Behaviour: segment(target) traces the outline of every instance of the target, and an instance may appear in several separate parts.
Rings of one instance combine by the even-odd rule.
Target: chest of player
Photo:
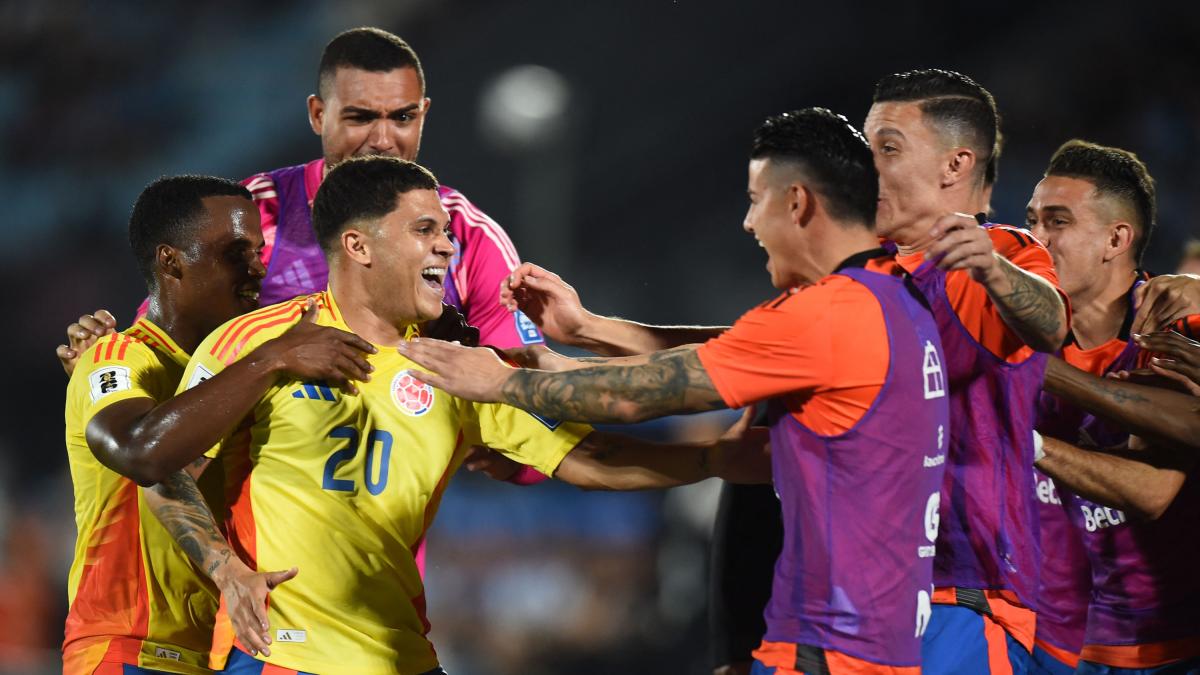
[[[386,509],[398,501],[425,502],[461,459],[462,428],[469,423],[470,406],[404,373],[415,364],[386,348],[369,359],[375,369],[370,382],[358,383],[359,393],[353,396],[324,382],[286,382],[268,397],[253,431],[252,452],[256,476],[314,488],[330,497],[375,503]]]

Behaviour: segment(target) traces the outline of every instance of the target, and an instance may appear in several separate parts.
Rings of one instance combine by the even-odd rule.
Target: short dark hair
[[[437,190],[437,180],[430,171],[413,162],[389,156],[369,156],[349,159],[339,164],[329,172],[319,188],[313,203],[312,222],[318,241],[327,256],[335,250],[338,237],[347,226],[359,222],[379,219],[396,209],[399,195],[414,190]]]
[[[755,131],[750,155],[751,159],[769,158],[773,161],[791,163],[797,166],[812,183],[812,187],[825,198],[827,211],[835,218],[859,222],[873,228],[877,203],[879,182],[870,146],[864,137],[846,118],[827,109],[814,107],[785,113],[770,117]]]
[[[1144,163],[1134,153],[1120,148],[1104,146],[1078,139],[1072,139],[1063,144],[1053,155],[1045,172],[1045,176],[1057,176],[1085,180],[1093,184],[1098,194],[1117,199],[1132,212],[1136,234],[1134,246],[1134,258],[1137,265],[1141,266],[1143,256],[1155,226],[1156,216],[1156,193],[1155,182]]]
[[[251,196],[247,189],[238,183],[219,177],[196,175],[163,176],[148,185],[141,193],[134,204],[129,222],[129,242],[139,270],[150,289],[156,286],[154,271],[157,247],[163,243],[179,249],[187,249],[205,212],[202,200],[209,197],[230,196],[242,197],[249,201]]]
[[[888,75],[877,83],[873,98],[873,103],[892,102],[919,102],[924,118],[943,131],[951,131],[959,138],[963,138],[984,162],[983,178],[986,185],[994,185],[998,172],[998,163],[1002,147],[1001,120],[994,97],[988,90],[968,76],[957,72],[939,69],[923,69]]]
[[[409,44],[394,34],[375,27],[359,27],[342,32],[331,40],[324,49],[318,71],[318,93],[323,98],[328,96],[330,84],[338,68],[345,67],[374,72],[386,72],[399,68],[409,67],[415,70],[422,94],[425,90],[425,80],[423,70],[418,56]]]

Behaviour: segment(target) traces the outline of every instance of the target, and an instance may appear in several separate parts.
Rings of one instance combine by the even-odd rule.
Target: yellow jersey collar
[[[341,311],[329,286],[317,296],[318,307],[322,312],[322,318],[326,318],[331,326],[347,332],[354,332],[345,322]],[[403,340],[407,341],[420,336],[419,324],[410,324],[405,329]]]
[[[136,320],[126,333],[151,348],[164,354],[180,365],[186,366],[190,359],[190,354],[178,346],[166,331],[149,320],[144,315]]]

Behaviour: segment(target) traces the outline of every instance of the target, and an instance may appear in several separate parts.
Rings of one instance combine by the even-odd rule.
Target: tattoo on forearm
[[[1106,394],[1117,403],[1121,404],[1134,402],[1143,403],[1149,402],[1149,399],[1136,391],[1131,391],[1120,387],[1107,385],[1104,388]]]
[[[713,385],[693,348],[686,347],[653,354],[646,364],[637,366],[600,366],[562,372],[518,370],[503,384],[502,395],[506,403],[558,419],[597,422],[632,422],[675,413],[706,411],[725,407],[723,400]]]
[[[210,576],[223,564],[229,560],[231,554],[208,506],[192,478],[184,470],[173,474],[151,489],[166,501],[152,506],[153,512],[194,564],[205,571]]]
[[[1007,260],[1001,259],[1000,267],[1011,286],[1011,292],[994,298],[998,310],[1013,329],[1021,333],[1031,333],[1045,340],[1057,333],[1061,326],[1061,316],[1062,304],[1055,289],[1048,284],[1040,281]]]

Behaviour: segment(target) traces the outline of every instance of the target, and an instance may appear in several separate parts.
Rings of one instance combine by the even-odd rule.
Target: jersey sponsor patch
[[[187,385],[187,389],[190,389],[196,386],[202,382],[213,377],[214,373],[198,363]]]
[[[95,402],[104,396],[112,393],[132,389],[129,367],[113,365],[97,370],[89,375],[90,392],[92,401]]]
[[[410,416],[416,417],[426,414],[434,405],[434,390],[431,385],[419,381],[406,372],[400,371],[393,379],[391,385],[391,393],[393,401],[401,411]]]
[[[514,318],[516,329],[522,343],[526,345],[537,344],[544,342],[543,338],[535,323],[521,311],[518,310],[514,312]]]
[[[940,398],[945,396],[945,377],[938,351],[935,345],[930,341],[925,341],[922,371],[924,378],[924,396],[925,400]]]
[[[277,629],[276,642],[305,643],[307,638],[306,630],[286,629]]]

